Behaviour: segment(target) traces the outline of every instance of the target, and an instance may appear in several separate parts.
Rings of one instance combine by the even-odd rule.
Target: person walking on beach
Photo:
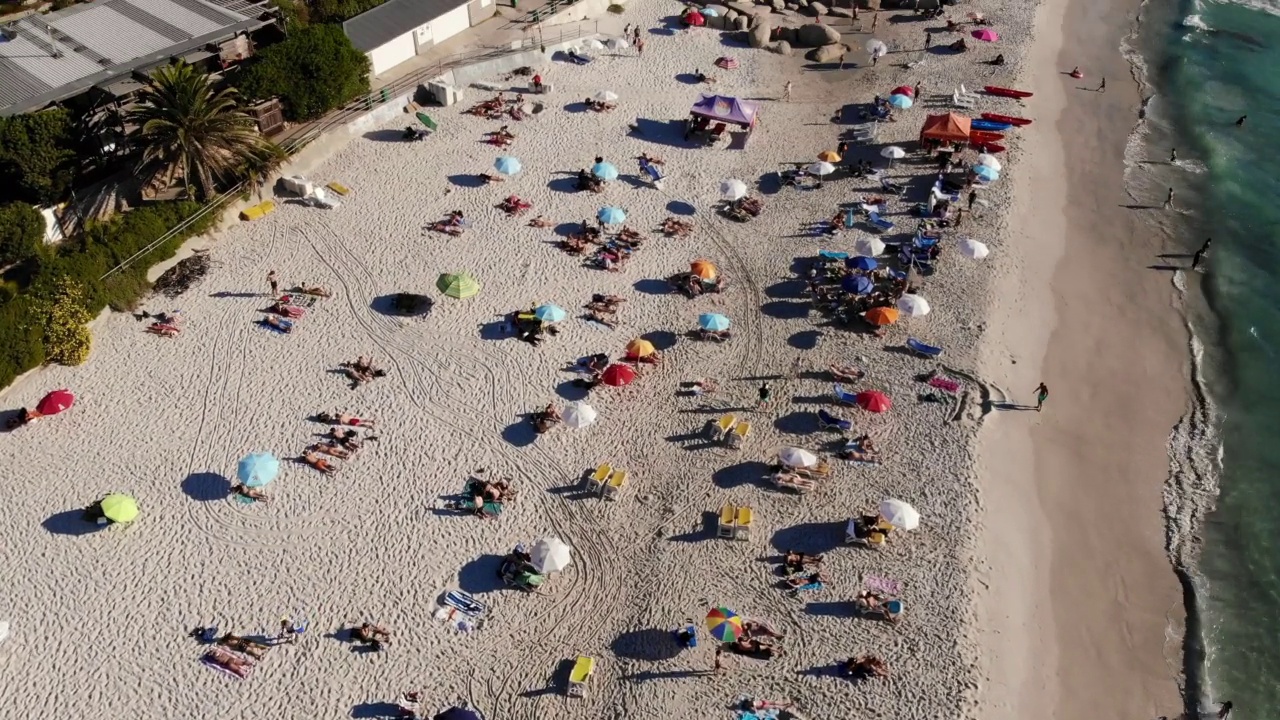
[[[644,48],[644,40],[637,35],[636,38],[635,45],[637,53],[637,56],[642,56]]]
[[[926,35],[924,48],[927,49],[931,47],[932,41],[932,33],[926,30]]]
[[[1096,91],[1099,92],[1105,92],[1106,86],[1106,80],[1104,76],[1101,80],[1099,85]]]
[[[1041,382],[1035,390],[1036,394],[1037,404],[1035,408],[1037,412],[1041,412],[1044,403],[1047,399],[1049,395],[1048,389],[1045,383]]]
[[[913,92],[914,98],[917,103],[921,100],[921,94],[923,83],[918,82],[914,85]]]
[[[763,408],[767,406],[771,396],[771,387],[767,382],[763,382],[758,389],[758,399],[757,408]]]
[[[1162,208],[1167,210],[1174,208],[1174,202],[1175,192],[1173,188],[1169,188],[1168,193],[1166,199],[1163,204]]]
[[[793,86],[792,81],[788,80],[784,85],[783,98],[782,96],[783,101],[789,102],[791,99],[792,88]]]
[[[269,284],[272,296],[275,297],[278,295],[278,277],[276,272],[273,268],[267,275],[267,280]]]
[[[839,58],[839,70],[843,70],[845,62],[846,56],[845,52],[842,52]]]
[[[1203,260],[1207,255],[1213,238],[1207,238],[1201,248],[1194,253],[1191,267],[1193,270],[1198,269]]]
[[[1169,162],[1172,164],[1176,164],[1178,159],[1177,154],[1176,148],[1172,148]]]

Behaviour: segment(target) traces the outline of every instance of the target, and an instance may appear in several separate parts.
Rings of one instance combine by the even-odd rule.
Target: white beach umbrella
[[[900,311],[909,316],[916,317],[927,315],[931,309],[927,300],[919,295],[905,294],[897,301],[897,306]]]
[[[906,152],[902,147],[894,145],[885,147],[881,150],[880,155],[890,160],[889,166],[892,167],[893,161],[900,159],[906,156]]]
[[[2,642],[9,637],[10,633],[10,626],[9,622],[5,621],[0,621],[0,642]]]
[[[583,402],[576,402],[568,405],[562,414],[562,419],[565,425],[572,428],[579,429],[584,428],[594,423],[598,417],[598,413],[589,405]]]
[[[823,161],[816,162],[808,166],[807,171],[820,177],[828,175],[834,172],[836,168],[830,163]]]
[[[627,49],[630,45],[625,39],[618,37],[608,39],[607,44],[610,49],[616,50]]]
[[[857,256],[876,257],[885,252],[886,247],[885,243],[876,238],[867,236],[859,239],[854,244],[854,254]]]
[[[584,42],[584,46],[591,49],[598,50],[604,49],[604,44],[599,40],[594,38],[590,38]]]
[[[561,571],[571,563],[571,554],[572,548],[558,538],[544,538],[537,541],[530,552],[531,558],[531,563],[540,574],[547,574]]]
[[[871,39],[865,44],[865,48],[868,53],[875,57],[881,57],[887,54],[888,48],[886,44],[879,40],[875,39]]]
[[[959,241],[958,246],[961,253],[970,258],[976,260],[981,260],[987,257],[990,253],[988,246],[982,242],[968,238],[964,238]]]
[[[610,90],[603,90],[595,94],[594,99],[600,102],[612,102],[618,100],[619,98],[618,94]]]
[[[725,179],[720,184],[720,192],[723,197],[728,200],[737,200],[746,196],[748,192],[748,188],[743,181],[736,179]]]
[[[894,499],[886,499],[878,506],[881,519],[898,529],[909,531],[918,528],[920,521],[920,514],[914,507],[900,500]]]
[[[998,172],[1002,169],[1002,165],[996,157],[992,155],[983,153],[977,157],[977,164],[989,167]]]
[[[809,451],[804,449],[793,447],[784,447],[778,454],[779,459],[784,465],[795,468],[810,468],[818,465],[819,461],[816,455]]]

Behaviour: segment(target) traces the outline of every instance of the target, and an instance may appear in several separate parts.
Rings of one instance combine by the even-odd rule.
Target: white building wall
[[[413,33],[408,32],[372,50],[367,53],[371,63],[372,74],[376,76],[416,56],[416,51]]]
[[[430,22],[434,42],[438,44],[464,31],[470,27],[469,15],[467,5],[463,5]]]

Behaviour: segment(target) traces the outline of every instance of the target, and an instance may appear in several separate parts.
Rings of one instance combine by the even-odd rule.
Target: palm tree
[[[208,78],[190,65],[181,62],[157,70],[139,94],[140,104],[129,113],[128,120],[137,128],[133,133],[133,144],[143,150],[139,170],[150,178],[162,177],[167,187],[180,179],[189,197],[208,199],[216,194],[219,183],[232,179],[250,167],[259,167],[280,157],[281,150],[259,134],[251,117],[237,106],[237,92],[233,88],[215,89],[209,83]]]

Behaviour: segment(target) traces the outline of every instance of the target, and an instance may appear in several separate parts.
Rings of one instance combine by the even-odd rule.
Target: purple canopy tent
[[[753,129],[756,123],[759,103],[728,96],[710,95],[702,95],[699,100],[691,107],[691,116],[703,117],[715,121],[730,123],[749,129]]]

